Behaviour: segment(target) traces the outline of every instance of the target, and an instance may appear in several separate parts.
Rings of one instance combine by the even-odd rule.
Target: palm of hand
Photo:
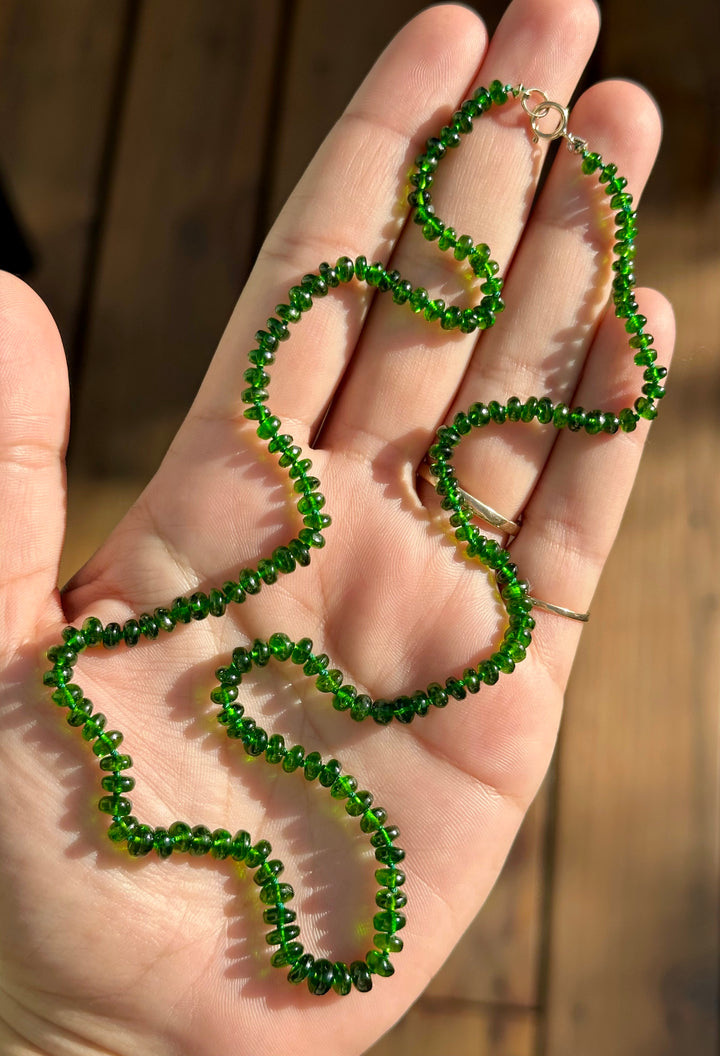
[[[75,740],[37,719],[37,647],[57,638],[57,625],[96,614],[105,621],[148,610],[179,593],[220,584],[294,534],[284,473],[267,457],[237,407],[238,352],[273,303],[328,251],[359,253],[374,243],[381,260],[393,253],[401,272],[455,285],[413,233],[385,228],[398,174],[406,171],[413,129],[473,79],[483,39],[478,21],[462,8],[423,15],[386,54],[311,170],[312,199],[299,190],[266,247],[190,416],[153,483],[108,542],[59,600],[47,559],[60,547],[60,516],[46,518],[23,582],[4,566],[6,621],[16,628],[15,657],[8,666],[6,710],[13,755],[4,793],[16,805],[3,838],[8,881],[4,912],[16,925],[7,953],[6,1020],[24,1023],[43,1051],[64,1034],[115,1051],[259,1052],[311,1052],[329,1023],[342,1052],[361,1052],[402,1012],[430,978],[487,894],[549,759],[578,630],[551,618],[538,624],[533,651],[510,679],[409,727],[367,728],[336,714],[298,671],[273,663],[245,688],[247,712],[294,743],[335,756],[387,810],[409,852],[407,948],[392,982],[380,981],[370,997],[319,1001],[270,973],[255,892],[227,868],[202,861],[132,862],[103,846],[92,803],[98,777]],[[179,819],[268,837],[295,889],[306,949],[349,960],[366,953],[373,933],[355,931],[372,918],[373,861],[317,787],[246,758],[208,718],[212,672],[240,642],[278,630],[311,637],[354,682],[376,696],[395,696],[457,672],[484,654],[502,631],[502,615],[485,575],[460,559],[429,492],[417,494],[414,472],[448,406],[508,395],[512,387],[497,366],[479,366],[472,338],[443,341],[403,310],[377,301],[367,313],[367,292],[351,287],[313,311],[273,371],[270,405],[304,448],[330,407],[319,450],[309,452],[333,517],[326,550],[224,619],[195,625],[129,653],[82,657],[76,678],[126,740],[138,780],[134,812],[154,826]],[[474,490],[470,460],[460,474],[468,489],[482,493],[490,480],[498,507],[522,508],[532,493],[515,559],[542,592],[579,605],[588,600],[629,489],[641,445],[627,443],[619,457],[571,438],[552,449],[535,434],[483,438],[484,473]],[[553,237],[543,220],[568,204],[567,159],[561,159],[513,267],[519,278],[535,269],[538,282],[523,294],[534,304],[539,344],[564,320],[575,329],[597,252],[590,233],[553,249],[567,272],[578,272],[539,309],[548,289],[538,264]],[[596,304],[565,385],[572,392],[586,358],[584,381],[608,402],[634,383],[619,365],[625,352],[613,319],[597,328],[602,305]],[[427,100],[419,116],[409,92],[395,101],[397,123],[408,122],[408,139],[379,129],[381,104],[410,55],[428,55]],[[364,215],[348,219],[336,175],[364,151],[369,172],[383,157],[391,187],[364,186]],[[55,340],[39,307],[24,293],[17,340],[25,353],[60,373]],[[523,234],[528,202],[509,188],[510,218],[499,222],[476,205],[468,229],[492,228],[505,263]],[[512,34],[546,4],[518,0],[491,52],[493,70],[512,58]],[[439,29],[464,30],[464,43],[446,46],[463,67],[437,86]],[[42,379],[33,400],[47,411],[38,448],[60,447],[62,427]],[[587,4],[551,12],[590,48],[595,25]],[[59,494],[58,463],[27,467],[45,503]],[[615,145],[602,101],[586,100],[584,121]],[[442,214],[457,215],[467,204],[459,175],[450,179]],[[528,140],[514,127],[489,133],[527,160]],[[582,64],[582,54],[551,73],[569,92]],[[637,90],[615,85],[625,102],[647,116],[648,104]],[[501,362],[515,326],[511,319],[493,338]],[[591,461],[599,495],[571,460]],[[647,162],[628,159],[635,185],[645,180]],[[553,375],[543,356],[527,373]],[[372,1016],[359,1016],[356,1001],[371,1001]],[[572,556],[560,569],[555,554],[564,546]],[[654,125],[645,134],[650,155],[658,135]],[[608,519],[599,529],[593,514],[602,508]],[[321,227],[324,245],[316,253],[313,238]],[[603,480],[617,484],[610,502]],[[422,941],[432,919],[433,944]],[[439,365],[428,380],[427,357]],[[593,366],[608,347],[611,360]]]

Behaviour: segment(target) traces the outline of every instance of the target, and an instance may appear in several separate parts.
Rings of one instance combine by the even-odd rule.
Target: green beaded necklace
[[[264,912],[273,967],[289,967],[288,979],[294,984],[305,980],[312,994],[364,992],[371,990],[374,976],[392,976],[391,955],[404,947],[399,933],[405,925],[404,852],[396,843],[399,831],[352,775],[343,774],[340,762],[298,745],[288,747],[280,734],[269,735],[238,704],[238,688],[252,667],[263,667],[273,660],[299,665],[338,711],[347,711],[355,722],[371,718],[382,726],[394,721],[405,724],[496,682],[526,657],[534,624],[530,594],[507,550],[481,534],[457,485],[451,457],[464,436],[491,423],[530,422],[594,434],[633,431],[639,419],[655,419],[667,369],[656,365],[657,355],[633,293],[636,219],[624,177],[567,130],[567,110],[538,90],[495,82],[474,92],[417,158],[408,201],[424,237],[468,264],[484,295],[478,306],[463,309],[447,305],[379,263],[345,256],[304,276],[256,336],[242,394],[246,418],[257,422],[256,432],[292,479],[303,526],[289,542],[221,586],[176,598],[169,607],[105,626],[95,616],[62,631],[62,642],[46,651],[52,667],[42,676],[56,704],[68,709],[67,720],[92,747],[104,774],[99,809],[110,817],[109,838],[136,858],[154,851],[162,859],[178,853],[233,860],[253,870]],[[491,571],[507,613],[507,627],[493,655],[457,674],[395,699],[373,699],[350,684],[308,637],[295,642],[282,632],[237,649],[216,674],[218,683],[209,696],[219,707],[218,721],[250,756],[261,756],[288,774],[300,769],[306,781],[319,781],[369,836],[378,865],[373,947],[363,959],[334,963],[305,952],[291,902],[294,888],[280,879],[284,868],[265,839],[253,844],[249,834],[178,822],[155,829],[134,817],[128,794],[134,788],[130,756],[119,751],[124,735],[112,729],[71,677],[80,652],[94,648],[132,647],[195,620],[218,616],[311,560],[311,550],[325,546],[324,531],[331,522],[310,461],[267,407],[270,366],[294,323],[332,288],[357,278],[447,330],[469,333],[491,327],[502,308],[502,279],[487,247],[443,224],[432,205],[431,189],[439,162],[472,130],[474,121],[494,106],[504,105],[510,96],[521,100],[536,138],[565,138],[587,175],[596,174],[616,214],[612,293],[616,316],[623,319],[636,364],[644,369],[642,395],[619,413],[554,404],[548,396],[475,404],[439,429],[427,455],[438,492],[464,556]],[[537,125],[553,111],[560,116],[553,132],[542,132]],[[528,99],[539,94],[542,100],[532,108]]]

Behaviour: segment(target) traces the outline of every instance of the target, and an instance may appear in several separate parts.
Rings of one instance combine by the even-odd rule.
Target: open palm
[[[223,585],[298,533],[289,479],[244,416],[240,394],[253,334],[302,275],[345,254],[380,260],[451,304],[477,301],[458,264],[421,238],[402,205],[413,157],[476,85],[498,78],[546,88],[554,100],[569,98],[595,41],[598,14],[590,0],[514,0],[489,48],[481,21],[463,7],[432,8],[409,25],[385,52],[321,150],[269,236],[192,409],[151,485],[96,555],[59,595],[55,588],[64,524],[63,457],[67,419],[65,365],[55,327],[35,295],[8,275],[0,283],[0,472],[2,648],[2,987],[0,1033],[6,1053],[259,1053],[362,1052],[407,1009],[445,958],[489,892],[550,759],[580,625],[540,612],[528,657],[511,675],[408,725],[352,722],[294,664],[273,661],[244,680],[238,699],[264,729],[342,763],[399,827],[406,855],[407,924],[393,979],[374,978],[372,993],[317,998],[272,969],[252,871],[210,857],[130,858],[105,840],[94,758],[40,685],[41,655],[66,623],[123,621],[181,596]],[[295,642],[307,635],[363,694],[388,699],[444,681],[494,652],[506,618],[485,572],[460,556],[435,492],[416,473],[439,425],[475,401],[540,396],[587,407],[627,407],[641,385],[622,324],[606,308],[612,231],[602,190],[561,150],[531,211],[544,148],[531,142],[526,115],[514,102],[486,116],[439,173],[433,199],[443,220],[489,244],[505,279],[506,311],[484,336],[446,332],[362,284],[341,285],[304,317],[271,368],[270,407],[312,461],[334,523],[311,562],[215,617],[134,647],[82,653],[74,676],[134,759],[133,812],[153,827],[183,821],[269,839],[293,887],[303,943],[315,956],[351,962],[372,948],[376,861],[339,801],[296,774],[249,757],[216,723],[209,693],[233,649],[282,631]],[[511,553],[536,596],[582,611],[589,603],[625,506],[647,428],[642,421],[634,434],[596,437],[522,424],[473,430],[457,451],[457,473],[465,488],[523,524]],[[637,200],[657,148],[660,127],[653,104],[637,86],[607,82],[584,93],[571,116],[572,127],[625,175]],[[662,348],[672,343],[672,315],[659,294],[642,290],[637,296]]]

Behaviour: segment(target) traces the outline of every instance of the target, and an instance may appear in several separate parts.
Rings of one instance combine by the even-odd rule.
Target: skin
[[[90,614],[118,620],[222,582],[290,538],[299,526],[284,474],[258,441],[238,399],[252,334],[302,274],[345,253],[383,260],[452,303],[476,302],[460,269],[421,238],[402,204],[411,160],[473,88],[496,78],[543,87],[560,102],[569,98],[595,43],[599,15],[590,0],[513,0],[491,43],[477,15],[455,4],[432,8],[412,21],[387,48],[316,157],[270,234],[189,414],[153,481],[99,551],[61,593],[56,588],[65,510],[64,456],[69,416],[65,363],[59,336],[47,309],[19,279],[0,274],[0,623],[1,891],[0,1048],[9,1056],[24,1054],[310,1054],[322,1044],[347,1055],[363,1052],[405,1012],[443,962],[489,892],[549,763],[581,624],[539,612],[531,653],[513,675],[408,727],[352,723],[287,665],[272,664],[242,687],[242,701],[266,728],[342,762],[398,823],[407,857],[408,921],[393,980],[376,980],[372,994],[315,998],[271,969],[254,884],[225,863],[183,858],[132,860],[104,839],[94,758],[39,685],[45,648]],[[248,757],[216,726],[208,696],[215,668],[235,646],[277,630],[311,638],[355,684],[378,696],[396,695],[454,674],[492,652],[504,622],[487,576],[458,555],[433,490],[415,475],[439,424],[475,400],[534,395],[610,410],[631,404],[642,383],[620,324],[606,308],[612,229],[597,181],[579,176],[577,159],[561,149],[531,214],[530,206],[546,146],[532,144],[526,116],[515,102],[483,120],[438,174],[433,200],[442,219],[488,243],[504,277],[507,309],[483,337],[446,333],[355,283],[336,291],[303,319],[271,370],[270,407],[312,458],[334,522],[309,568],[298,570],[222,620],[207,620],[134,650],[82,655],[75,676],[135,758],[134,812],[153,826],[182,819],[268,838],[294,887],[306,950],[351,961],[371,948],[375,864],[355,827],[321,789]],[[524,524],[511,553],[537,596],[586,611],[620,522],[648,430],[642,421],[634,434],[597,438],[526,425],[472,433],[457,452],[457,473],[465,488]],[[655,105],[637,85],[606,81],[583,93],[569,124],[625,176],[637,201],[656,154],[661,128]],[[672,313],[660,294],[640,289],[637,296],[666,364],[673,339]]]

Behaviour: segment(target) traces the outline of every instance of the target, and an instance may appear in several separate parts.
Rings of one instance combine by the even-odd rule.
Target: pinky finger
[[[627,504],[650,427],[642,418],[634,432],[603,436],[561,433],[525,510],[522,529],[512,547],[513,559],[530,583],[533,596],[580,613],[587,612],[604,565],[613,544]],[[639,368],[634,365],[623,324],[609,310],[596,335],[573,404],[586,407],[621,407],[631,405],[638,390]],[[583,623],[539,611],[534,639],[555,680],[564,686]],[[651,321],[658,349],[663,351],[662,361],[668,363],[676,334],[672,306],[656,290],[637,290],[641,310]]]

